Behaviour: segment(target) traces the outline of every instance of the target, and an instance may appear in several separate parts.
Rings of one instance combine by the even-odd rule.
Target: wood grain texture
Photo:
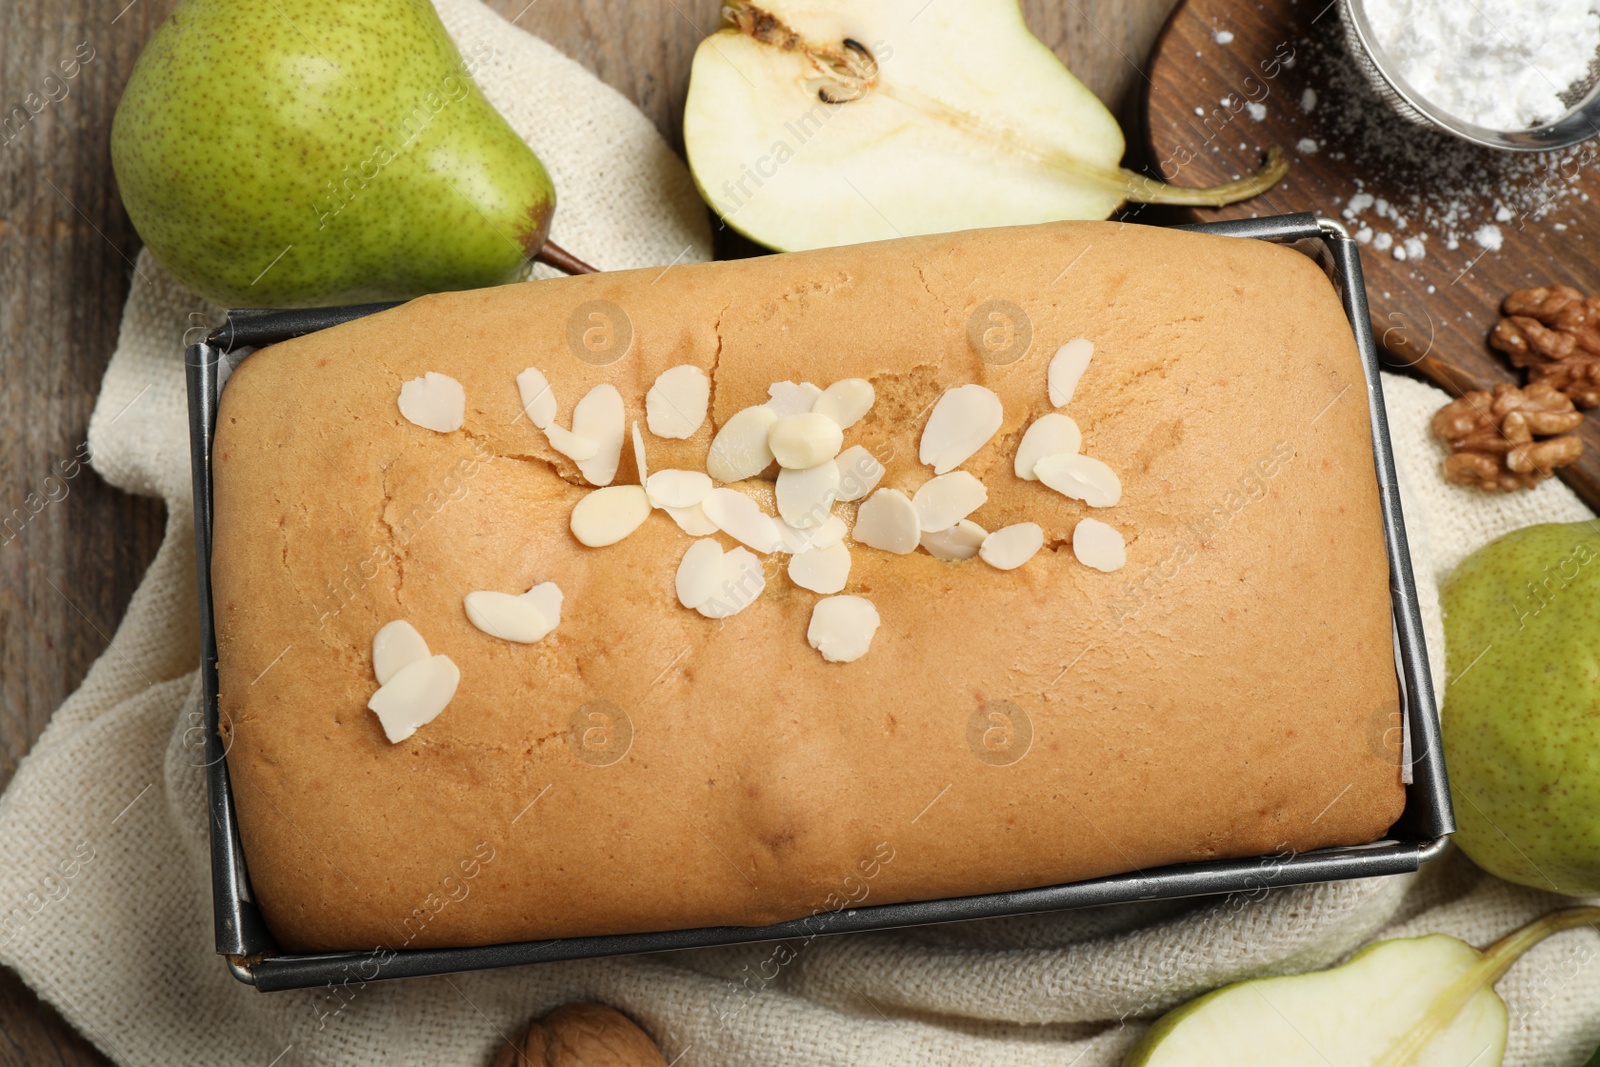
[[[130,283],[138,239],[120,206],[108,159],[110,117],[139,50],[173,5],[171,0],[56,0],[0,4],[0,118],[11,117],[0,142],[0,523],[21,511],[0,537],[0,786],[7,782],[57,706],[80,682],[89,665],[105,648],[161,538],[165,512],[159,502],[128,496],[108,487],[85,465],[65,479],[79,451]],[[582,63],[637,104],[681,153],[681,112],[693,49],[717,23],[721,0],[667,0],[662,4],[603,0],[489,0],[495,10]],[[1128,116],[1144,82],[1143,61],[1172,0],[1023,0],[1033,30],[1113,109]],[[0,1066],[105,1064],[105,1060],[9,972],[0,971]],[[59,65],[85,44],[94,54],[70,79]],[[718,254],[748,254],[755,249],[723,234]]]
[[[1256,165],[1267,146],[1280,145],[1292,160],[1289,175],[1277,188],[1255,200],[1224,208],[1181,211],[1182,222],[1309,210],[1334,215],[1358,193],[1390,201],[1408,219],[1404,229],[1369,209],[1348,223],[1353,231],[1365,223],[1397,240],[1426,234],[1425,255],[1397,258],[1394,249],[1370,244],[1361,251],[1374,332],[1393,362],[1455,394],[1522,379],[1485,341],[1505,294],[1516,288],[1565,283],[1587,294],[1600,292],[1600,250],[1590,238],[1600,229],[1600,186],[1592,143],[1568,159],[1530,157],[1465,146],[1442,135],[1406,126],[1360,80],[1343,50],[1337,5],[1278,0],[1242,5],[1223,0],[1186,0],[1173,14],[1151,52],[1141,120],[1150,158],[1167,179],[1195,186],[1224,181]],[[1587,442],[1583,459],[1559,473],[1591,507],[1600,508],[1600,418],[1590,417],[1578,433]],[[1457,209],[1459,222],[1425,221],[1415,191],[1443,184],[1472,185],[1472,190],[1423,200]],[[1472,236],[1487,224],[1495,227],[1502,244],[1489,248]],[[1363,116],[1378,116],[1391,130],[1387,136]],[[1395,151],[1395,130],[1412,151]],[[1218,41],[1219,30],[1233,35],[1225,44]]]
[[[106,485],[85,465],[75,467],[105,364],[112,350],[138,241],[119,204],[109,165],[108,132],[114,106],[140,48],[166,12],[165,0],[142,0],[135,4],[72,2],[0,4],[0,194],[0,574],[0,784],[8,780],[58,704],[74,689],[108,640],[160,540],[165,510],[158,501],[128,496]],[[0,1064],[98,1064],[106,1061],[12,974],[0,976]]]

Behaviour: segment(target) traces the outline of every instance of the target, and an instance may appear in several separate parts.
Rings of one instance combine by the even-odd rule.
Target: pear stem
[[[1524,953],[1548,937],[1563,931],[1583,926],[1600,925],[1600,907],[1589,906],[1566,909],[1550,913],[1502,938],[1483,952],[1483,958],[1442,992],[1420,1024],[1392,1046],[1374,1063],[1373,1067],[1407,1067],[1438,1032],[1450,1024],[1473,997],[1485,988],[1492,987]]]
[[[1120,171],[1128,183],[1128,198],[1137,202],[1176,205],[1220,207],[1254,197],[1269,190],[1287,173],[1288,164],[1277,146],[1268,149],[1265,162],[1259,170],[1234,181],[1204,188],[1191,188],[1170,185],[1126,169]]]
[[[1220,207],[1248,199],[1270,190],[1287,172],[1289,166],[1278,146],[1269,149],[1264,165],[1255,172],[1233,181],[1203,188],[1173,186],[1123,167],[1107,167],[1090,163],[1059,149],[1035,147],[1021,140],[1013,131],[992,128],[979,118],[917,90],[902,86],[878,85],[875,90],[913,110],[928,115],[940,115],[951,124],[1011,152],[1094,185],[1120,193],[1124,199],[1153,204]],[[870,84],[862,92],[872,91]]]
[[[1486,961],[1495,965],[1490,982],[1497,982],[1524,953],[1546,938],[1560,932],[1584,926],[1595,925],[1600,926],[1600,906],[1583,906],[1552,912],[1504,937],[1484,950]]]
[[[533,258],[537,261],[550,266],[568,275],[598,273],[597,268],[589,265],[552,242],[546,241],[539,251]]]
[[[1269,190],[1287,173],[1288,165],[1279,147],[1269,147],[1264,165],[1255,172],[1230,182],[1199,188],[1170,185],[1126,168],[1100,168],[1061,153],[1029,152],[1043,163],[1107,188],[1121,191],[1126,199],[1141,203],[1188,206],[1221,207],[1254,197]]]

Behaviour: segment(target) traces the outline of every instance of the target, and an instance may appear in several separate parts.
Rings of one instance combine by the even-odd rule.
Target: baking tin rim
[[[1391,581],[1397,667],[1406,708],[1410,772],[1405,808],[1391,832],[1405,835],[1361,846],[1344,846],[1305,853],[1195,862],[1019,891],[868,906],[823,912],[763,927],[719,927],[520,942],[460,948],[345,951],[307,954],[279,954],[251,896],[219,726],[215,639],[211,595],[211,447],[220,387],[229,367],[256,346],[301,335],[395,306],[387,303],[293,311],[233,311],[224,325],[186,351],[201,647],[201,668],[216,947],[235,979],[267,991],[425,976],[533,963],[819,936],[1149,900],[1237,892],[1256,893],[1283,886],[1411,872],[1440,854],[1455,827],[1439,739],[1438,718],[1410,559],[1357,245],[1337,221],[1304,213],[1179,227],[1184,230],[1294,245],[1320,261],[1337,287],[1362,360],[1373,436],[1374,459]]]

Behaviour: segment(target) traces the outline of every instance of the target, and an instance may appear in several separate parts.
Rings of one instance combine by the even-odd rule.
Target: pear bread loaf
[[[1016,890],[1195,860],[1277,854],[1380,840],[1403,808],[1389,584],[1362,364],[1332,284],[1307,256],[1266,243],[1111,223],[1059,223],[439,294],[250,354],[225,383],[214,444],[214,598],[222,728],[253,895],[286,950],[432,947],[779,921],[833,908]]]

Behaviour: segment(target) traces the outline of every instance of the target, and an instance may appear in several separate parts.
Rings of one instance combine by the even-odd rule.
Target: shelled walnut
[[[1442,408],[1432,419],[1432,431],[1453,450],[1445,464],[1446,479],[1454,483],[1507,492],[1535,485],[1559,467],[1575,462],[1582,453],[1582,440],[1569,434],[1584,421],[1569,397],[1542,380],[1521,388],[1497,383],[1492,392],[1472,391]]]
[[[571,1003],[556,1008],[543,1018],[530,1023],[525,1032],[517,1041],[502,1044],[490,1067],[667,1067],[665,1058],[648,1034],[624,1014],[607,1006],[594,1003]]]
[[[1573,287],[1559,285],[1517,290],[1508,295],[1501,306],[1505,316],[1490,333],[1489,345],[1506,354],[1515,366],[1528,369],[1530,382],[1545,382],[1570,397],[1579,407],[1600,407],[1600,297],[1585,298]]]

